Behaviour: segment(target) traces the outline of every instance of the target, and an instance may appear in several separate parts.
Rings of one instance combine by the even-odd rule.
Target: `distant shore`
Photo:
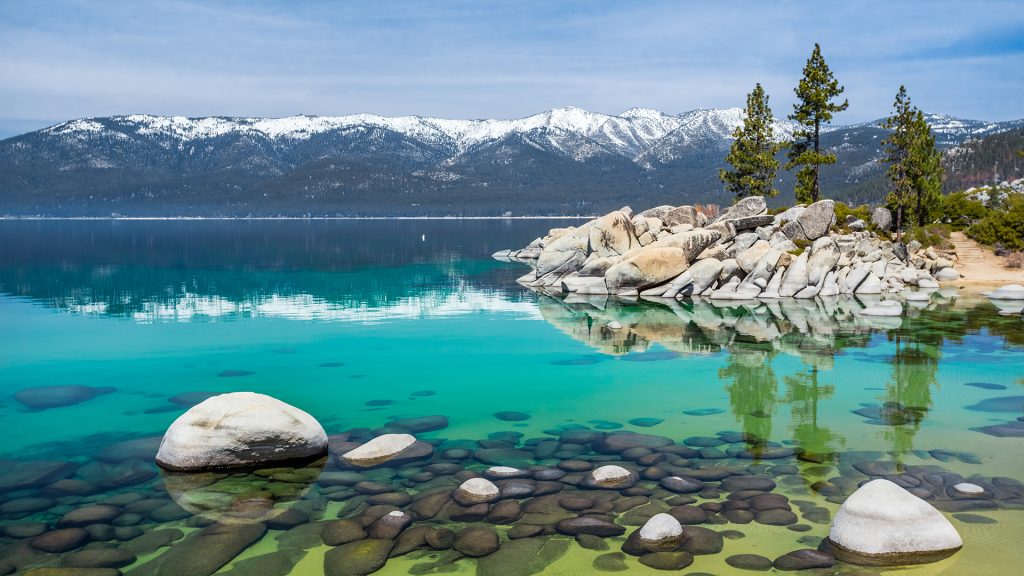
[[[138,217],[61,217],[27,216],[0,216],[0,221],[149,221],[188,221],[269,220],[303,221],[310,220],[534,220],[547,219],[572,220],[593,219],[597,215],[579,215],[569,216],[560,216],[388,216],[347,216],[289,217],[191,217],[187,216],[149,217],[142,216]]]

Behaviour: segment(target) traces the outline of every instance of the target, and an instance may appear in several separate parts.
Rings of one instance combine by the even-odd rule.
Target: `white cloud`
[[[64,118],[142,112],[158,114],[276,116],[365,112],[453,117],[517,117],[568,103],[601,112],[616,112],[638,105],[676,113],[698,107],[725,107],[739,104],[756,81],[766,85],[777,114],[789,111],[793,87],[814,41],[820,41],[837,78],[846,86],[852,108],[836,120],[853,123],[886,115],[897,85],[905,82],[916,102],[929,111],[994,120],[1022,117],[1024,47],[1020,43],[984,50],[984,37],[1024,30],[1024,14],[1011,2],[804,3],[552,2],[475,3],[467,2],[295,3],[177,2],[148,4],[42,1],[30,3],[6,2],[0,28],[0,109],[7,118]],[[958,47],[975,45],[970,54]]]

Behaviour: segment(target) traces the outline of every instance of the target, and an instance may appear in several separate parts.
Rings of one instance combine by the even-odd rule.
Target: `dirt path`
[[[955,267],[964,276],[955,283],[1007,284],[1011,283],[1024,284],[1024,269],[1011,269],[1005,267],[1005,259],[997,256],[989,249],[980,245],[961,232],[953,232],[950,239],[954,243],[958,261]]]

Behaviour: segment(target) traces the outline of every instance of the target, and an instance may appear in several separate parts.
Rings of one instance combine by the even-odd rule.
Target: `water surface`
[[[902,570],[909,574],[1003,574],[1024,560],[1016,541],[1023,533],[1024,444],[1018,419],[1024,416],[1024,321],[971,292],[944,289],[927,303],[908,303],[903,319],[869,319],[856,315],[862,301],[844,299],[716,304],[705,300],[655,302],[573,298],[532,293],[514,283],[526,268],[489,259],[491,252],[525,244],[566,221],[0,222],[0,452],[0,561],[23,567],[67,564],[75,552],[43,553],[27,545],[29,528],[52,530],[64,513],[91,503],[113,502],[122,515],[98,523],[122,528],[117,538],[94,533],[84,549],[123,547],[139,534],[178,528],[186,536],[211,524],[239,490],[276,494],[278,507],[296,507],[306,518],[295,526],[273,524],[220,572],[321,574],[329,547],[312,532],[321,521],[364,514],[366,495],[331,480],[336,460],[293,473],[305,478],[286,489],[261,475],[219,479],[214,490],[159,475],[150,460],[155,440],[186,407],[210,394],[240,390],[268,393],[313,414],[337,442],[365,437],[399,419],[443,415],[448,426],[416,434],[436,445],[433,460],[366,472],[367,478],[410,496],[458,483],[451,473],[423,471],[430,464],[444,463],[479,472],[494,463],[555,468],[562,460],[619,461],[640,471],[651,466],[559,439],[568,429],[653,434],[698,452],[652,464],[670,470],[716,469],[771,478],[789,499],[799,530],[759,522],[739,523],[712,512],[702,527],[743,532],[716,554],[697,555],[685,572],[736,573],[723,559],[734,554],[758,554],[771,559],[791,550],[817,546],[844,494],[879,474],[925,487],[964,537],[965,549],[945,562]],[[523,573],[584,574],[606,569],[625,537],[605,539],[608,550],[587,549],[568,536],[542,535],[536,549],[510,544],[507,534],[516,524],[543,523],[537,516],[492,524],[503,547]],[[493,573],[493,564],[423,547],[389,560],[380,573]],[[192,546],[189,537],[137,554],[125,573],[206,573],[172,554]],[[672,498],[649,475],[638,484],[648,503],[610,514],[629,531]],[[942,485],[959,477],[994,488],[981,503],[950,498]],[[89,387],[39,392],[52,407],[26,405],[18,391],[51,386]],[[433,517],[415,524],[458,531],[471,523]],[[727,500],[711,480],[691,505]],[[615,559],[636,573],[656,572],[629,556]],[[873,573],[844,565],[824,573]],[[571,473],[562,492],[591,494],[573,485]]]

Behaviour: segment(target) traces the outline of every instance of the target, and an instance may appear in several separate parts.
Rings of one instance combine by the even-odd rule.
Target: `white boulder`
[[[582,480],[580,486],[586,488],[595,488],[618,489],[631,487],[636,484],[638,477],[625,468],[615,465],[604,465],[594,470]]]
[[[985,492],[984,488],[975,484],[966,482],[962,482],[953,486],[954,492],[960,495],[969,496],[982,496]]]
[[[458,503],[465,506],[470,506],[475,504],[491,502],[498,499],[500,494],[499,488],[492,482],[484,478],[472,478],[462,483],[453,493],[453,499]]]
[[[659,513],[650,518],[641,528],[639,532],[640,547],[650,551],[673,550],[680,544],[683,538],[683,530],[679,521],[674,517],[665,513]]]
[[[175,420],[165,433],[155,459],[159,466],[172,471],[198,471],[202,470],[247,467],[269,463],[317,457],[327,453],[327,435],[317,420],[304,411],[266,395],[249,392],[236,392],[211,397],[194,406]]]
[[[674,278],[683,272],[688,268],[688,261],[684,250],[676,247],[662,247],[655,244],[635,252],[628,256],[621,262],[609,268],[605,276],[605,281],[609,291],[615,293],[627,289],[643,289],[658,285]]]
[[[1001,287],[994,291],[985,294],[989,299],[1012,300],[1024,300],[1024,286],[1016,284],[1009,284]]]
[[[960,549],[963,543],[957,531],[943,515],[928,503],[888,480],[876,479],[862,486],[847,499],[835,515],[828,538],[833,553],[838,559],[849,563],[871,565],[897,565],[933,562],[951,555]]]
[[[342,455],[342,459],[346,462],[353,465],[363,467],[373,466],[391,459],[416,443],[415,437],[409,434],[383,434]]]

